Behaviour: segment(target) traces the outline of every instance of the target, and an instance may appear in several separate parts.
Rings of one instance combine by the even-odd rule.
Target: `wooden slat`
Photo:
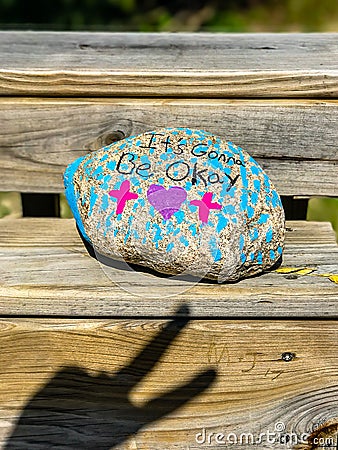
[[[338,168],[338,101],[234,100],[184,100],[88,99],[84,100],[16,99],[0,99],[0,121],[6,131],[0,134],[0,163],[1,167],[0,190],[15,190],[33,192],[59,192],[63,189],[62,174],[67,164],[77,157],[106,144],[117,130],[127,136],[166,126],[184,126],[205,129],[235,143],[245,149],[263,165],[282,195],[317,195],[338,196],[337,176]]]
[[[103,266],[88,255],[76,232],[73,219],[22,219],[0,221],[0,314],[7,315],[117,316],[121,317],[150,316],[170,316],[183,300],[189,305],[192,315],[198,317],[324,317],[328,315],[337,317],[338,286],[326,277],[285,275],[273,272],[232,284],[222,284],[203,282],[192,284],[184,281],[174,282],[167,278]],[[338,274],[338,249],[330,224],[287,222],[288,230],[286,240],[284,266],[315,268],[317,274]]]
[[[82,448],[160,450],[177,449],[219,448],[219,445],[201,445],[196,442],[196,436],[204,427],[208,433],[223,433],[226,437],[251,432],[257,443],[260,433],[272,433],[285,427],[282,433],[309,434],[320,425],[338,418],[338,321],[177,321],[168,323],[162,320],[47,320],[1,319],[0,324],[0,440],[6,449]],[[278,440],[277,432],[275,444],[264,442],[256,446],[261,449],[284,448]],[[286,351],[294,355],[288,363],[281,358]],[[233,448],[251,449],[254,445],[241,445],[228,445]]]
[[[338,92],[338,34],[226,34],[112,33],[1,32],[0,37],[0,95],[92,96],[121,96],[240,97],[336,97]]]

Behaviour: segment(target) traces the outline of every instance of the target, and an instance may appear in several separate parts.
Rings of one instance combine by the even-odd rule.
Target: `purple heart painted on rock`
[[[171,187],[167,190],[162,186],[154,184],[149,187],[147,193],[147,197],[150,204],[162,215],[165,220],[169,220],[172,215],[179,210],[182,204],[186,199],[187,195],[186,191],[182,188],[177,186]]]

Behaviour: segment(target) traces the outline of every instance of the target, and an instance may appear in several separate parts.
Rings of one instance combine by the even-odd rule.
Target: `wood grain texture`
[[[222,433],[226,436],[250,433],[257,439],[260,433],[275,432],[278,424],[284,424],[285,432],[298,434],[310,433],[321,424],[338,418],[338,329],[336,321],[242,321],[193,320],[186,323],[175,321],[169,325],[163,320],[83,320],[1,319],[0,324],[0,439],[5,449],[43,449],[64,444],[64,448],[135,449],[178,449],[219,448],[218,445],[198,445],[195,435],[205,428],[208,433]],[[273,444],[264,441],[256,448],[269,449],[283,449],[278,441]],[[148,403],[164,394],[162,400],[150,403],[151,414],[139,414]],[[281,358],[286,351],[294,355],[288,363]],[[252,449],[244,440],[243,445],[228,445],[233,448]],[[211,370],[215,371],[216,377],[208,376]],[[171,413],[165,413],[170,404]]]
[[[0,134],[0,163],[2,170],[0,190],[13,190],[32,192],[59,192],[63,189],[62,174],[66,166],[77,157],[110,143],[113,136],[129,136],[165,126],[184,126],[208,130],[244,148],[265,168],[281,195],[317,195],[338,196],[337,176],[338,170],[338,101],[270,100],[196,100],[76,99],[72,100],[32,99],[0,99],[0,120],[6,132]]]
[[[220,284],[207,282],[189,283],[185,281],[173,282],[170,278],[105,266],[89,256],[76,233],[73,219],[21,219],[0,221],[0,268],[0,315],[32,315],[111,316],[124,317],[147,316],[155,317],[170,316],[183,301],[189,305],[193,317],[314,317],[338,317],[338,285],[324,277],[287,275],[273,272],[232,284]],[[317,274],[338,273],[338,247],[334,240],[332,229],[329,224],[299,223],[295,221],[286,224],[292,231],[287,232],[283,266],[315,268]]]
[[[1,60],[0,81],[0,95],[97,96],[138,96],[213,97],[336,97],[338,92],[338,65],[337,61],[338,45],[337,34],[240,34],[174,33],[64,33],[42,32],[0,32],[0,56]]]

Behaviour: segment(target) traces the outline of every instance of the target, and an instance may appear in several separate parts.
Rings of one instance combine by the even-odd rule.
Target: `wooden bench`
[[[263,165],[283,197],[288,220],[283,267],[287,273],[273,272],[232,284],[200,283],[171,297],[166,279],[150,275],[135,296],[129,272],[115,270],[112,281],[100,264],[88,255],[76,231],[74,220],[55,217],[29,217],[0,220],[0,441],[5,449],[43,449],[52,448],[87,449],[175,449],[220,448],[223,441],[233,448],[252,448],[251,433],[257,448],[281,449],[313,430],[312,440],[326,434],[337,440],[338,406],[338,286],[330,275],[338,274],[338,248],[330,224],[305,221],[306,198],[315,195],[338,196],[337,174],[338,154],[338,34],[247,35],[233,34],[141,34],[0,32],[0,191],[20,191],[26,215],[58,215],[55,203],[63,189],[62,174],[67,164],[79,156],[122,137],[166,126],[185,126],[205,129],[239,144]],[[268,441],[267,432],[276,433],[275,442]],[[284,433],[294,433],[286,443]],[[312,446],[303,443],[303,448],[325,448]]]

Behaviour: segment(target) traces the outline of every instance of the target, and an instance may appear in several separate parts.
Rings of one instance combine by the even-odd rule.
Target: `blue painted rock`
[[[252,157],[240,148],[205,131],[182,128],[168,128],[125,139],[75,160],[65,171],[65,182],[66,196],[82,235],[102,255],[149,267],[159,272],[173,275],[183,273],[224,281],[232,281],[268,270],[281,259],[285,228],[284,213],[279,196],[267,175]]]

